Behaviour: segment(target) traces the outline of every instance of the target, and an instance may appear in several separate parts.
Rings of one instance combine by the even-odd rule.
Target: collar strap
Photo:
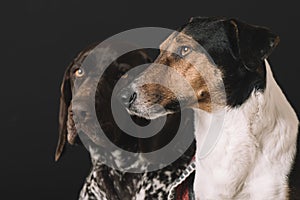
[[[168,196],[168,200],[174,200],[176,193],[176,188],[181,184],[194,172],[196,167],[195,162],[195,157],[194,157],[191,162],[187,167],[182,173],[179,178],[176,179],[173,183],[170,189]]]

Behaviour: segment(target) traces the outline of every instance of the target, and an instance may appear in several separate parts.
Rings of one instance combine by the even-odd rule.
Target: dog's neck
[[[261,197],[266,197],[276,193],[276,189],[281,194],[285,193],[283,190],[286,177],[290,169],[295,151],[295,144],[298,126],[298,119],[273,77],[271,69],[267,61],[265,61],[266,67],[266,88],[262,91],[257,90],[252,92],[250,96],[241,106],[234,108],[227,107],[214,113],[207,113],[199,110],[195,110],[195,136],[197,145],[196,156],[196,175],[194,187],[196,194],[204,196],[197,196],[201,199],[209,198],[214,199],[226,199],[245,198],[239,195],[247,195],[254,199],[253,193],[260,192]],[[278,184],[274,188],[264,195],[261,188],[270,187],[274,183]],[[257,177],[264,178],[259,181]]]
[[[266,87],[263,91],[257,90],[252,91],[250,96],[241,106],[234,108],[227,107],[212,113],[208,113],[198,109],[194,109],[195,117],[195,135],[197,143],[198,154],[199,152],[199,145],[203,145],[200,141],[206,142],[208,134],[215,134],[216,143],[221,134],[234,134],[234,132],[239,132],[244,131],[256,137],[267,127],[264,126],[269,126],[276,123],[276,119],[280,116],[287,119],[290,118],[294,119],[297,118],[292,108],[286,99],[286,98],[277,84],[273,76],[269,63],[265,59],[266,71]],[[217,125],[213,122],[223,123],[221,127],[219,124],[217,128],[211,128]],[[200,157],[206,156],[202,154]],[[207,154],[208,150],[206,150]]]

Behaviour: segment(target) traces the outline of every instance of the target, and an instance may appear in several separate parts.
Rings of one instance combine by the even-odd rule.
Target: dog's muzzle
[[[85,122],[89,116],[90,109],[89,107],[91,106],[86,105],[87,103],[83,101],[74,101],[72,104],[72,110],[74,114],[74,117],[81,122]]]

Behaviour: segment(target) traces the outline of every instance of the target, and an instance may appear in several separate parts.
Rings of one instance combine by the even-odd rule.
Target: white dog
[[[161,45],[161,53],[152,65],[126,88],[121,95],[122,100],[130,113],[152,119],[160,116],[179,111],[181,106],[194,109],[195,113],[195,135],[197,143],[196,158],[196,175],[194,183],[195,198],[202,200],[231,200],[235,199],[272,200],[282,200],[288,198],[288,177],[295,156],[298,127],[298,118],[275,81],[269,65],[266,60],[279,42],[279,37],[266,28],[250,25],[238,20],[222,18],[194,18],[176,32],[168,37]],[[219,137],[214,147],[207,156],[203,157],[200,152],[207,133],[216,135],[216,131]],[[175,70],[186,80],[182,82],[171,72]],[[214,116],[224,116],[221,121],[210,123]],[[209,131],[211,127],[218,126],[222,125],[219,130]],[[158,80],[168,87],[157,84],[143,84],[152,83]],[[188,82],[194,93],[190,92],[184,83]],[[163,64],[169,66],[168,70],[157,66]]]

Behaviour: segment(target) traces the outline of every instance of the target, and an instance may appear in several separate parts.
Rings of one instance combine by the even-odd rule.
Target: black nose
[[[120,94],[120,99],[123,104],[127,107],[130,108],[131,106],[135,101],[137,97],[137,93],[131,90],[132,89],[127,89],[127,88],[123,90],[122,90]]]

